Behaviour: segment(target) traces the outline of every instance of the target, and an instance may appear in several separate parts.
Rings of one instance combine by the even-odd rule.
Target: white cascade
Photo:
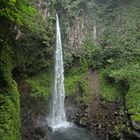
[[[52,97],[50,109],[50,115],[48,119],[48,124],[52,129],[53,130],[63,127],[68,127],[69,125],[69,123],[67,122],[65,110],[64,105],[65,96],[64,83],[64,76],[63,59],[62,50],[61,37],[59,21],[58,15],[56,15],[56,41],[55,58],[55,64],[54,77],[54,81]]]

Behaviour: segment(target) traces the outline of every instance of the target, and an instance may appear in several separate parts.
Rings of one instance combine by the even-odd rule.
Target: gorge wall
[[[66,93],[68,98],[73,98],[72,93],[76,95],[76,105],[78,97],[78,107],[80,102],[85,102],[86,106],[94,108],[94,104],[99,109],[99,113],[95,111],[95,115],[99,120],[96,119],[92,121],[97,125],[97,130],[101,130],[106,136],[106,128],[109,128],[115,136],[120,137],[122,132],[132,135],[136,138],[139,138],[139,134],[132,124],[136,123],[139,126],[139,111],[134,106],[135,102],[139,107],[139,101],[135,101],[135,97],[138,97],[137,91],[133,94],[131,90],[134,88],[132,83],[132,86],[130,81],[135,81],[136,83],[140,83],[135,78],[133,79],[122,76],[129,73],[125,73],[125,69],[130,69],[127,65],[137,68],[133,71],[134,73],[138,70],[137,63],[139,64],[139,48],[138,50],[139,43],[138,39],[139,37],[138,33],[139,27],[139,0],[132,1],[128,0],[113,0],[109,1],[101,0],[75,1],[68,0],[63,2],[63,0],[59,1],[51,0],[53,1],[46,1],[49,5],[49,10],[44,10],[50,12],[46,15],[53,18],[56,10],[60,17],[62,37],[64,50],[65,67],[66,79]],[[89,80],[84,72],[87,73],[89,69],[94,72],[97,72],[97,76],[99,80],[99,90],[98,95],[89,96],[91,87],[89,85]],[[113,125],[107,114],[112,114]],[[106,122],[106,125],[100,123],[96,124],[96,121],[102,122]],[[117,70],[123,67],[122,72]],[[81,69],[84,73],[79,74]],[[129,103],[132,98],[133,102]],[[126,59],[123,64],[124,57]],[[82,115],[79,119],[83,119]],[[74,88],[73,91],[70,86]],[[73,69],[74,66],[77,70]],[[72,81],[72,78],[76,79]],[[71,83],[67,81],[71,80]],[[95,86],[93,82],[93,87]],[[92,117],[94,118],[94,114]],[[74,78],[73,73],[75,76]]]
[[[80,0],[33,0],[29,2],[25,0],[21,1],[2,1],[0,5],[1,9],[0,16],[1,21],[0,26],[2,30],[0,34],[0,83],[0,96],[1,100],[0,105],[0,135],[2,139],[13,140],[20,139],[20,131],[19,133],[20,124],[19,93],[16,87],[19,87],[21,96],[21,117],[22,135],[23,139],[34,139],[45,138],[44,130],[37,124],[41,124],[40,119],[46,116],[47,111],[46,107],[46,103],[49,99],[51,86],[52,72],[55,29],[55,18],[56,10],[59,15],[61,28],[64,55],[65,77],[66,101],[66,106],[68,114],[74,114],[68,118],[74,121],[79,125],[86,127],[92,131],[99,133],[105,139],[119,139],[128,135],[130,139],[139,139],[140,109],[139,93],[140,91],[140,51],[139,47],[140,41],[139,28],[140,4],[139,0],[86,0],[88,1]],[[33,128],[30,127],[32,123]]]

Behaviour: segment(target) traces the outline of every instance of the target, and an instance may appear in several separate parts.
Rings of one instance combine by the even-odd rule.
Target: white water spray
[[[59,23],[59,19],[57,14],[56,16],[56,42],[55,59],[55,64],[54,77],[54,81],[52,97],[51,105],[50,110],[50,115],[48,119],[48,124],[53,130],[57,129],[61,127],[68,127],[69,125],[69,123],[67,122],[65,110],[64,105],[65,94],[64,85],[64,76],[63,59],[62,51],[61,36]]]

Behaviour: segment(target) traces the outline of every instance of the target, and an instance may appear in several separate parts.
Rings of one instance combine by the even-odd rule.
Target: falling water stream
[[[65,94],[64,85],[64,75],[63,60],[62,51],[61,36],[59,22],[58,15],[56,15],[56,41],[55,58],[55,64],[54,77],[54,81],[52,97],[51,105],[50,110],[50,115],[48,121],[48,125],[54,130],[63,127],[68,127],[69,125],[69,123],[67,122],[65,110],[64,105]]]
[[[50,114],[47,120],[48,120],[48,125],[53,131],[50,132],[49,136],[49,140],[99,140],[96,136],[92,134],[87,130],[83,128],[77,127],[77,126],[73,124],[73,125],[67,121],[66,116],[64,105],[65,94],[64,85],[64,77],[63,58],[62,51],[61,36],[60,32],[59,19],[57,14],[56,17],[56,41],[55,58],[55,62],[54,79],[53,90],[51,103],[50,110]]]

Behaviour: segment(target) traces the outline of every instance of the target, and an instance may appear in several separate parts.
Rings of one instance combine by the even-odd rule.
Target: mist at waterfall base
[[[64,105],[65,96],[64,83],[64,76],[63,59],[62,50],[61,37],[58,14],[57,16],[56,14],[56,39],[55,58],[55,62],[54,77],[53,90],[52,95],[52,99],[50,103],[50,113],[48,117],[47,118],[48,127],[52,129],[52,131],[50,131],[48,136],[48,140],[97,140],[97,137],[92,134],[87,130],[83,128],[78,127],[75,125],[67,121],[66,116]]]
[[[91,133],[87,130],[83,128],[78,127],[74,125],[71,127],[65,128],[61,128],[55,131],[49,135],[48,140],[100,140],[97,136]]]

